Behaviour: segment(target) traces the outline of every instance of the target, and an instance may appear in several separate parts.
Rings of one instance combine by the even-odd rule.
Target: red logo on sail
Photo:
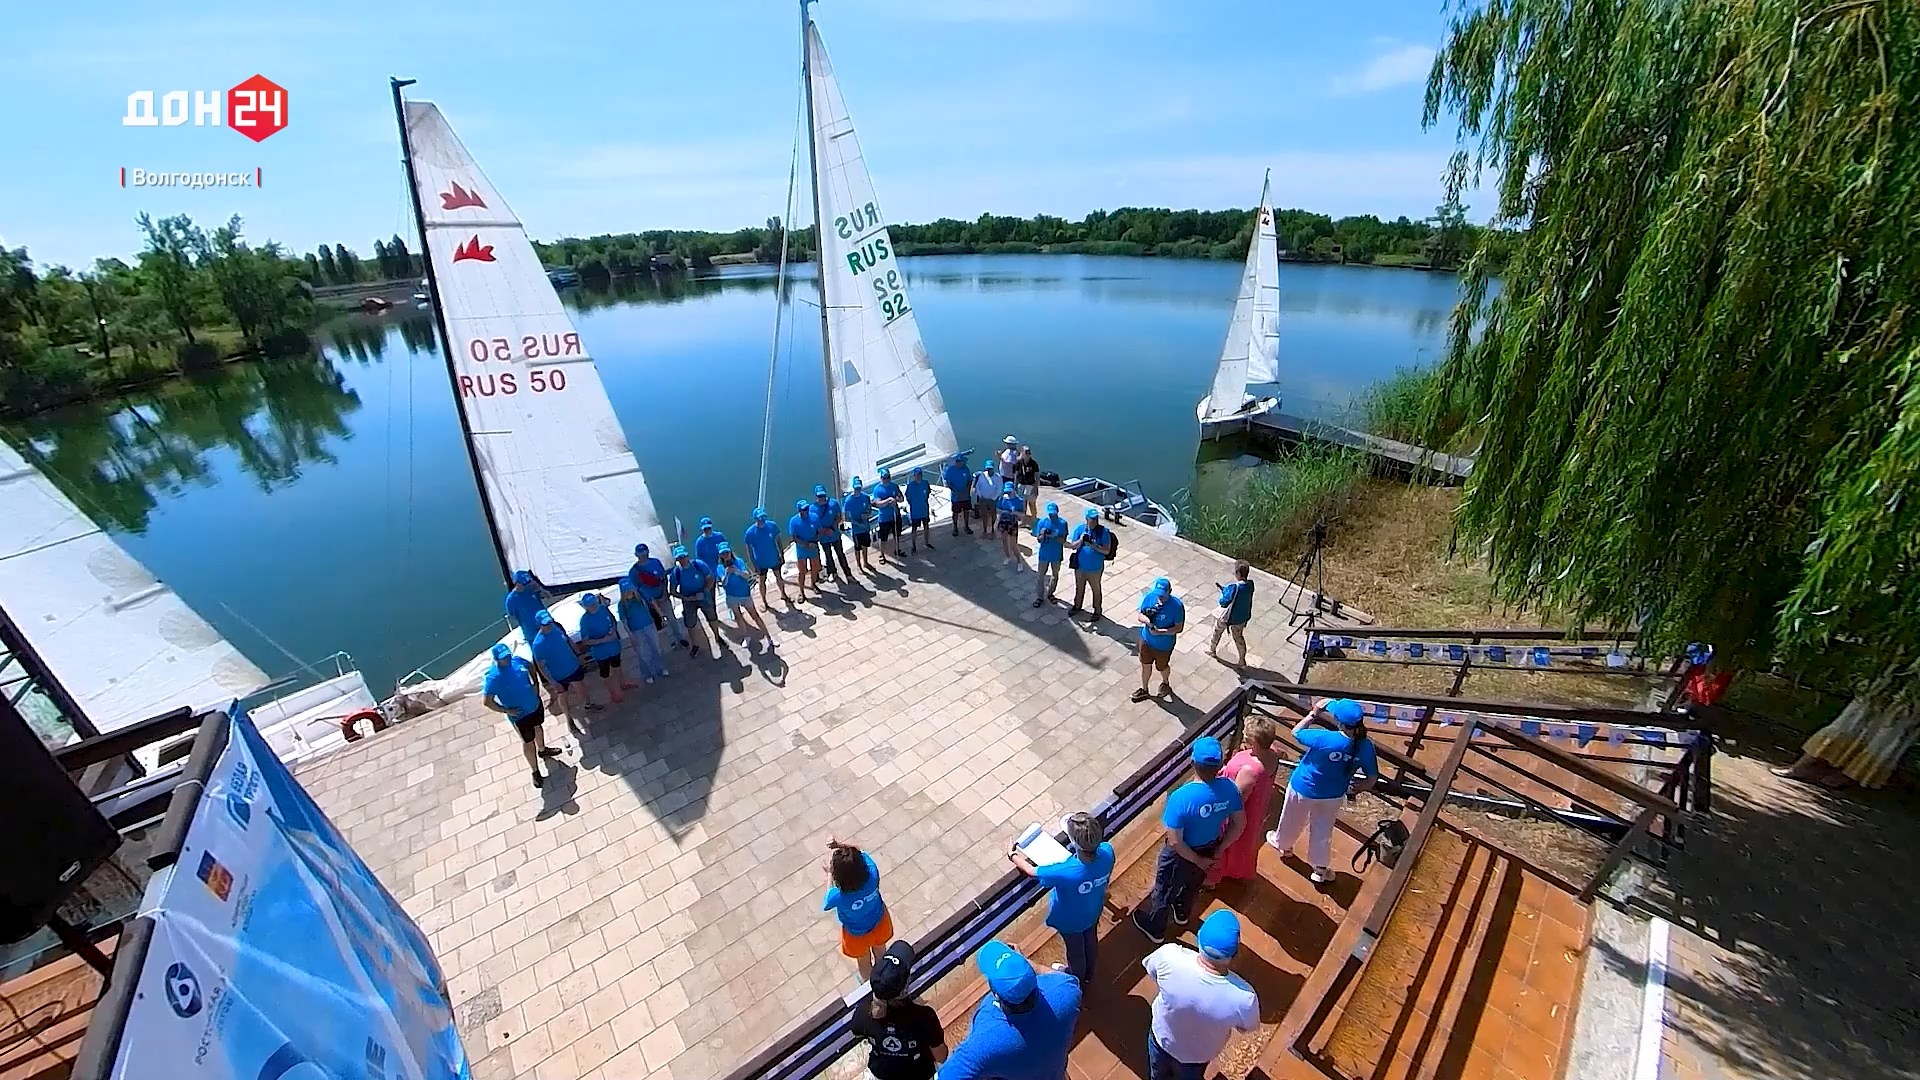
[[[486,208],[486,204],[479,196],[456,182],[451,182],[451,192],[443,192],[439,194],[443,210],[452,210],[470,207]]]
[[[494,262],[493,246],[481,244],[476,234],[455,248],[452,261],[456,262],[466,260],[489,262]]]

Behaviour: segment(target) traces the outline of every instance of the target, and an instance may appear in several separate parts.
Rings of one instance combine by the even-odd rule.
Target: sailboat
[[[1270,172],[1263,184],[1252,241],[1246,259],[1240,289],[1209,393],[1197,404],[1196,413],[1205,439],[1244,425],[1252,417],[1271,410],[1280,403],[1277,396],[1256,397],[1247,391],[1249,386],[1271,384],[1277,380],[1279,295],[1277,249],[1274,217],[1269,202]]]
[[[884,465],[900,475],[915,466],[941,466],[958,451],[955,435],[918,329],[901,268],[834,70],[809,9],[811,0],[802,0],[803,81],[816,229],[822,350],[833,439],[834,490],[842,492],[855,474],[870,478]]]
[[[462,434],[504,586],[516,570],[528,570],[555,596],[548,609],[572,633],[578,633],[581,593],[612,584],[630,567],[636,542],[664,553],[668,544],[648,487],[604,389],[597,367],[519,221],[465,148],[435,104],[402,96],[411,79],[390,81],[413,209],[422,240],[427,288]],[[402,695],[440,704],[476,690],[489,658],[485,651],[444,680],[402,688]],[[516,628],[501,641],[525,653],[526,644]]]

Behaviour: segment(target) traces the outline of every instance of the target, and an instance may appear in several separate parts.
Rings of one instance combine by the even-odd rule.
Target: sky
[[[660,228],[732,229],[784,213],[798,94],[798,8],[787,0],[714,0],[698,3],[491,0],[336,7],[329,12],[257,1],[205,0],[189,5],[76,1],[13,6],[0,33],[0,101],[0,244],[28,247],[37,265],[79,265],[139,248],[134,215],[186,213],[205,224],[241,214],[249,237],[301,251],[340,241],[366,256],[374,239],[411,231],[387,76],[418,79],[408,94],[434,100],[536,239]],[[1044,212],[1070,218],[1127,205],[1217,208],[1254,204],[1264,169],[1273,169],[1274,203],[1329,213],[1428,216],[1439,201],[1451,130],[1420,130],[1425,75],[1445,25],[1440,0],[1372,0],[1338,5],[1256,0],[823,0],[813,6],[890,221]],[[256,144],[227,126],[124,127],[130,92],[221,91],[260,73],[288,90],[287,128]],[[121,170],[260,172],[259,188],[122,188]]]

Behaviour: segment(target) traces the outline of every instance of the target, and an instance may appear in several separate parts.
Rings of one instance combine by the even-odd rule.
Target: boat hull
[[[1099,507],[1109,520],[1129,519],[1169,537],[1178,536],[1178,525],[1172,514],[1164,507],[1135,490],[1095,477],[1077,477],[1061,481],[1060,488],[1063,492],[1083,499]]]
[[[1216,438],[1226,434],[1246,430],[1251,419],[1274,410],[1280,405],[1279,396],[1247,397],[1241,408],[1231,413],[1210,417],[1211,395],[1201,400],[1196,407],[1196,418],[1200,425],[1203,439]]]

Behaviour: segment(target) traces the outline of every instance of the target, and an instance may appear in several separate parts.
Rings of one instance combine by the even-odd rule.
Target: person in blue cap
[[[812,580],[817,597],[823,594],[820,584],[818,529],[808,503],[804,500],[796,500],[795,513],[788,521],[787,531],[793,542],[792,550],[797,566],[797,584],[799,599],[805,601],[808,581]]]
[[[1050,903],[1046,924],[1061,935],[1067,959],[1067,970],[1086,985],[1096,969],[1099,918],[1108,890],[1116,855],[1110,843],[1104,842],[1102,824],[1091,815],[1081,811],[1070,816],[1065,824],[1071,852],[1066,860],[1039,867],[1017,845],[1009,854],[1014,866],[1049,889]]]
[[[911,469],[910,477],[904,488],[904,496],[908,513],[908,527],[912,552],[917,553],[923,539],[928,550],[934,550],[930,529],[930,506],[932,487],[925,477],[925,469],[919,465]]]
[[[711,568],[717,565],[718,560],[717,556],[719,547],[727,542],[727,538],[715,527],[712,518],[703,516],[698,523],[698,531],[691,548],[693,557]]]
[[[822,548],[822,567],[828,580],[839,581],[843,575],[848,581],[852,581],[852,570],[848,567],[842,533],[846,518],[839,500],[831,496],[825,485],[815,485],[814,498],[808,510],[814,521],[818,542]]]
[[[1090,590],[1092,602],[1089,624],[1097,623],[1102,616],[1103,605],[1102,576],[1106,562],[1113,554],[1117,546],[1117,536],[1102,520],[1098,508],[1088,507],[1083,513],[1083,522],[1075,527],[1069,537],[1069,546],[1073,549],[1068,563],[1074,571],[1075,581],[1074,601],[1069,613],[1069,618],[1081,612],[1086,595]]]
[[[515,655],[506,643],[498,643],[491,650],[493,661],[483,679],[482,705],[506,716],[522,743],[524,756],[531,770],[535,788],[543,786],[545,779],[538,760],[543,757],[558,757],[561,751],[546,747],[544,740],[544,716],[532,666],[526,659]]]
[[[1164,942],[1168,918],[1183,926],[1190,920],[1190,905],[1217,853],[1232,842],[1246,825],[1243,804],[1237,785],[1221,775],[1225,755],[1218,739],[1204,735],[1193,742],[1190,755],[1194,777],[1169,795],[1161,818],[1165,833],[1151,892],[1131,916],[1134,926],[1154,943]]]
[[[653,684],[657,678],[663,678],[669,675],[659,641],[658,628],[651,608],[641,596],[637,586],[629,576],[619,580],[620,598],[618,602],[618,614],[635,647],[636,665],[646,684]]]
[[[689,645],[687,636],[673,612],[669,596],[667,577],[667,568],[661,560],[651,555],[649,545],[641,542],[634,548],[636,560],[628,575],[635,584],[637,592],[646,603],[657,627],[668,629],[676,647]]]
[[[999,535],[1002,551],[1007,563],[1014,563],[1020,560],[1018,537],[1019,523],[1025,507],[1024,500],[1018,495],[1013,480],[1003,481],[995,504],[996,516],[996,531]]]
[[[719,576],[721,589],[736,627],[745,631],[749,622],[757,629],[758,634],[766,639],[769,652],[775,648],[770,630],[753,603],[752,594],[754,579],[745,563],[737,558],[730,545],[723,543],[718,547],[716,572]]]
[[[1150,697],[1149,684],[1153,671],[1159,670],[1161,682],[1159,693],[1171,696],[1170,673],[1170,659],[1179,633],[1184,630],[1185,611],[1183,602],[1173,594],[1170,580],[1163,577],[1157,579],[1143,596],[1138,609],[1139,632],[1140,686],[1129,698],[1134,702],[1144,702]]]
[[[1079,980],[1063,970],[1037,973],[1025,955],[996,939],[981,947],[975,960],[991,991],[974,1011],[967,1037],[953,1049],[937,1074],[939,1080],[1064,1080],[1084,991]]]
[[[525,641],[531,642],[537,630],[535,616],[546,609],[546,595],[532,573],[526,569],[513,572],[511,586],[505,597],[504,604],[505,616],[511,625],[520,629]]]
[[[861,477],[856,476],[851,479],[851,487],[842,503],[853,543],[855,560],[859,567],[869,573],[877,571],[871,561],[873,518],[873,497],[864,489]]]
[[[704,615],[713,635],[715,647],[713,658],[719,659],[720,651],[725,649],[725,640],[720,627],[714,593],[717,586],[717,578],[710,564],[692,557],[684,545],[675,544],[672,549],[675,564],[668,572],[669,592],[680,598],[682,618],[690,637],[689,648],[692,654],[704,652],[705,644],[700,638],[699,617]]]
[[[1241,928],[1238,916],[1222,908],[1205,917],[1196,934],[1197,951],[1175,943],[1164,944],[1144,958],[1143,966],[1158,990],[1152,1004],[1148,1044],[1149,1076],[1155,1080],[1206,1080],[1212,1061],[1225,1047],[1234,1031],[1253,1032],[1259,1027],[1259,1003],[1254,989],[1231,969],[1241,949]]]
[[[956,537],[960,535],[962,527],[971,535],[971,503],[972,475],[965,453],[957,453],[943,469],[941,476],[942,482],[949,492],[952,516],[952,535]]]
[[[1038,577],[1033,607],[1040,607],[1052,601],[1056,592],[1066,543],[1070,530],[1069,522],[1059,514],[1058,503],[1048,502],[1045,508],[1045,514],[1036,519],[1030,531],[1036,539],[1036,562]]]
[[[580,623],[580,645],[586,649],[589,663],[596,668],[601,683],[605,686],[610,704],[620,704],[624,699],[624,689],[637,689],[638,684],[630,681],[621,669],[622,648],[620,626],[615,612],[597,592],[587,592],[580,599],[583,611]],[[591,691],[587,691],[588,709],[594,709]]]
[[[1313,883],[1324,884],[1333,880],[1330,864],[1331,837],[1341,804],[1348,796],[1369,789],[1378,778],[1377,753],[1365,727],[1363,706],[1350,699],[1317,699],[1313,708],[1292,730],[1303,749],[1301,759],[1291,772],[1276,829],[1267,835],[1267,842],[1285,856],[1304,830],[1307,835],[1307,855]]]
[[[569,727],[577,734],[582,734],[580,724],[574,713],[575,704],[584,704],[584,682],[587,670],[565,628],[555,620],[549,611],[541,611],[536,617],[537,631],[529,647],[537,670],[553,690],[555,701],[566,711]],[[600,708],[589,704],[587,708]]]
[[[904,494],[900,485],[893,481],[889,467],[883,466],[878,469],[880,481],[873,490],[874,506],[878,522],[879,561],[884,564],[887,560],[886,546],[890,541],[896,558],[904,557],[902,521]]]
[[[761,606],[769,606],[765,582],[771,577],[775,581],[784,602],[791,607],[792,602],[787,592],[781,570],[783,562],[779,540],[780,534],[779,526],[771,520],[765,508],[757,507],[753,510],[753,522],[743,531],[743,540],[746,545],[748,559],[759,586]]]

